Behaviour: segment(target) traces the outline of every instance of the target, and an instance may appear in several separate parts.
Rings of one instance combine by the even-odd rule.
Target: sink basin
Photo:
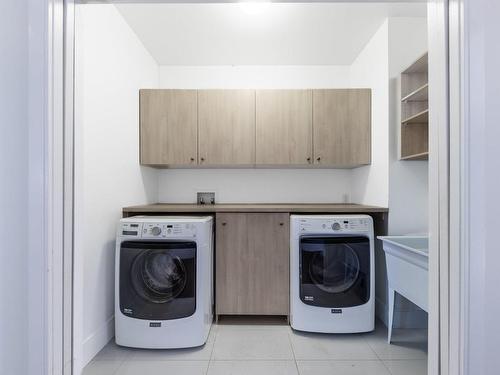
[[[428,269],[428,236],[379,236],[377,238],[383,241],[384,251],[389,254],[402,258],[410,262]]]
[[[428,311],[428,236],[380,236],[377,238],[383,241],[383,248],[386,255],[387,275],[388,279],[389,315],[389,322],[388,341],[390,344],[391,339],[394,308],[395,292],[400,294],[417,305],[425,311]]]

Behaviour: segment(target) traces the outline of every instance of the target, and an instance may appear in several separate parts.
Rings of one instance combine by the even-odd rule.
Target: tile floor
[[[84,370],[83,375],[254,375],[426,375],[427,357],[426,330],[397,330],[393,333],[394,343],[389,346],[386,341],[386,327],[379,322],[375,331],[367,334],[333,335],[294,332],[288,325],[278,321],[250,321],[226,319],[213,325],[207,342],[203,347],[192,349],[166,350],[143,350],[117,347],[112,340]]]

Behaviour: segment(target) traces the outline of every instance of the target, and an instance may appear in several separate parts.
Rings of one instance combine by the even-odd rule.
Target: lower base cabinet
[[[220,213],[216,217],[216,315],[289,315],[289,213]]]

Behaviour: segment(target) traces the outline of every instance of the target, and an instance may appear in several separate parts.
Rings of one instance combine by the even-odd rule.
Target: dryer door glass
[[[126,241],[121,244],[120,252],[119,281],[119,297],[120,309],[124,315],[139,319],[158,320],[178,319],[192,315],[196,309],[196,243],[189,241]]]
[[[311,260],[309,264],[309,275],[311,279],[318,288],[329,293],[340,293],[349,290],[355,283],[359,275],[360,267],[359,259],[352,247],[348,244],[325,244],[324,251],[314,252]]]
[[[300,240],[300,296],[302,301],[308,305],[337,308],[358,306],[368,302],[370,294],[370,246],[368,238],[356,236],[333,237],[325,237],[303,236]]]
[[[158,250],[149,250],[142,252],[136,256],[132,266],[131,273],[132,283],[136,292],[147,301],[155,303],[166,303],[171,301],[179,295],[185,288],[187,281],[186,267],[182,259],[178,256],[172,256],[168,250],[162,249]]]

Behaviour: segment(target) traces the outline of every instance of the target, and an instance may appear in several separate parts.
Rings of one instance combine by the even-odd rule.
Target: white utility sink
[[[428,311],[428,236],[380,236],[377,238],[383,241],[383,248],[386,255],[386,261],[388,278],[389,318],[388,343],[391,342],[392,329],[394,313],[394,309],[395,291],[414,303],[425,311]]]

